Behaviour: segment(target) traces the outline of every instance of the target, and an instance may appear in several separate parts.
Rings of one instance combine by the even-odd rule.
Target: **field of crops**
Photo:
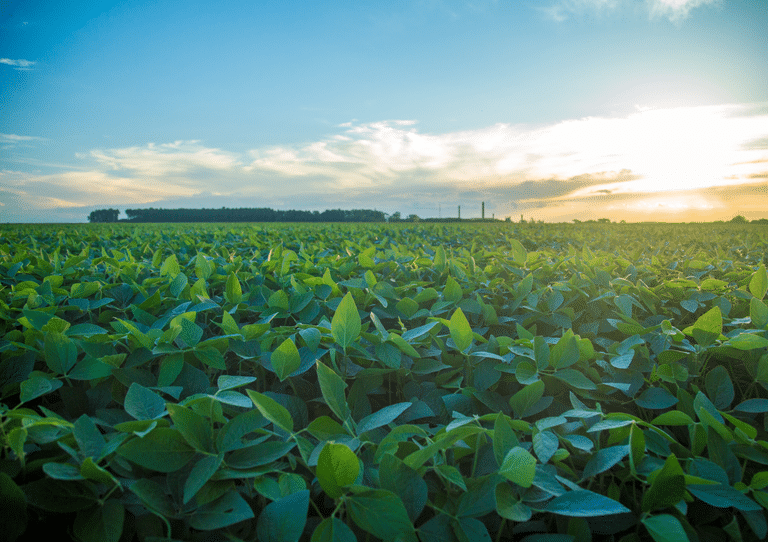
[[[766,304],[768,229],[758,225],[526,224],[412,224],[0,225],[0,540],[50,537],[50,528],[82,542],[163,540],[292,542],[413,541],[712,541],[765,539],[768,532],[768,308]]]

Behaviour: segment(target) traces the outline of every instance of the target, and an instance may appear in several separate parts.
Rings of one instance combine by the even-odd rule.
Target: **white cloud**
[[[226,170],[240,165],[236,154],[213,148],[207,148],[199,144],[199,141],[191,140],[157,145],[151,142],[145,147],[133,147],[102,150],[92,150],[89,155],[102,165],[113,170],[129,170],[144,176],[155,177],[160,177],[171,174],[184,174],[198,169],[215,170]],[[87,155],[77,155],[83,158]]]
[[[548,6],[539,9],[549,18],[558,22],[562,22],[572,17],[596,13],[600,14],[610,12],[619,8],[633,9],[636,4],[636,0],[558,0]],[[664,17],[673,22],[677,22],[687,18],[693,9],[703,6],[720,4],[720,0],[645,0],[645,8],[649,18]]]
[[[32,66],[37,62],[23,59],[18,59],[0,58],[0,64],[4,64],[12,66],[17,70],[22,71],[27,71],[32,69]]]
[[[649,12],[652,17],[665,17],[674,22],[687,18],[692,10],[699,7],[707,5],[715,5],[720,3],[720,0],[646,0]]]

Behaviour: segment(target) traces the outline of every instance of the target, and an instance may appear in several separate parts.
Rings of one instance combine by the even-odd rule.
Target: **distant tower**
[[[484,219],[484,202],[482,202],[481,211],[481,219],[485,220]]]
[[[458,207],[458,219],[461,219],[460,212],[460,204]]]

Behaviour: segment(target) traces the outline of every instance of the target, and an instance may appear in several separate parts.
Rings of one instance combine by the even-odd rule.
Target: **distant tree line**
[[[95,210],[91,212],[88,218],[89,222],[93,223],[112,222],[118,222],[119,210],[115,209],[106,209],[104,210]]]
[[[148,208],[144,209],[126,209],[127,222],[146,222],[150,223],[163,222],[314,222],[386,222],[386,214],[381,211],[362,209],[343,210],[339,209],[321,211],[277,210],[269,208],[242,208],[232,209],[228,208],[214,209],[162,209]],[[88,219],[92,222],[117,222],[119,211],[110,209],[92,212]]]

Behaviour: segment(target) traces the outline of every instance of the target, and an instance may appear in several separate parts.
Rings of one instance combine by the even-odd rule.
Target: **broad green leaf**
[[[350,418],[350,412],[344,391],[346,385],[342,379],[328,366],[319,361],[316,363],[318,379],[323,397],[326,403],[342,423]]]
[[[355,342],[360,334],[362,328],[361,323],[361,319],[357,308],[351,293],[349,291],[344,297],[338,306],[333,316],[331,324],[331,329],[332,335],[337,344],[345,349]]]
[[[685,482],[684,473],[675,455],[671,453],[661,469],[650,477],[652,481],[649,489],[643,493],[642,510],[646,512],[672,507],[681,501],[685,496]]]
[[[519,383],[525,385],[530,385],[538,381],[538,372],[536,367],[531,363],[527,361],[522,361],[517,364],[515,371],[515,376]]]
[[[767,347],[768,345],[768,339],[758,335],[750,333],[742,333],[728,340],[727,345],[743,351],[755,350]],[[762,327],[766,327],[764,323]]]
[[[535,476],[536,459],[526,450],[518,446],[514,446],[505,456],[499,469],[499,473],[508,480],[522,487],[529,487],[531,486]]]
[[[513,410],[516,417],[522,417],[523,414],[543,397],[545,386],[543,381],[537,380],[532,383],[525,386],[517,392],[509,399],[509,403]],[[520,369],[518,364],[518,370]]]
[[[78,512],[73,524],[73,531],[78,540],[85,542],[119,542],[123,531],[125,512],[123,505],[116,499],[109,499],[101,506],[97,506]]]
[[[382,458],[379,470],[379,477],[382,489],[388,490],[399,496],[405,507],[411,521],[416,521],[426,505],[428,496],[428,488],[426,483],[417,471],[406,465],[402,461],[392,454],[385,454]]]
[[[755,399],[749,399],[742,402],[737,405],[734,409],[742,412],[755,413],[759,413],[768,412],[768,399],[763,399],[757,398]]]
[[[75,422],[73,426],[73,434],[78,444],[81,454],[85,457],[91,457],[100,458],[102,451],[105,447],[106,441],[94,422],[89,416],[82,414]]]
[[[160,272],[160,276],[168,275],[171,277],[175,277],[180,271],[179,263],[175,254],[172,254],[166,258],[161,267]]]
[[[110,473],[105,469],[101,467],[93,461],[91,457],[86,457],[83,461],[80,467],[80,473],[85,479],[104,484],[107,486],[121,486],[120,482]]]
[[[445,301],[452,303],[458,303],[462,299],[463,293],[461,288],[454,278],[449,276],[446,282],[446,285],[444,289],[443,294]]]
[[[588,490],[580,489],[566,492],[564,494],[549,501],[544,508],[545,510],[556,514],[574,517],[595,517],[630,512],[632,511],[620,503],[614,500],[597,493]]]
[[[722,314],[719,306],[715,306],[697,319],[691,330],[691,334],[699,345],[704,346],[708,346],[713,344],[718,339],[722,332]]]
[[[271,360],[272,366],[281,382],[291,374],[298,369],[301,364],[301,358],[298,350],[292,339],[288,338],[277,348],[271,354]]]
[[[183,504],[188,503],[218,469],[223,458],[219,455],[208,455],[197,461],[190,472],[188,477],[184,485],[183,494]]]
[[[522,267],[526,263],[527,257],[527,253],[524,247],[521,242],[516,239],[510,239],[510,245],[512,259],[515,264]]]
[[[152,420],[162,417],[166,411],[166,404],[163,398],[153,391],[134,381],[128,389],[124,401],[124,408],[126,412],[136,420]]]
[[[366,489],[350,496],[346,502],[347,510],[354,523],[363,530],[383,540],[398,540],[404,542],[417,542],[414,526],[408,517],[407,512],[402,502],[396,495],[389,491],[381,489]]]
[[[712,368],[706,375],[705,384],[707,395],[717,409],[722,410],[727,410],[734,399],[734,387],[727,370],[723,366],[719,365]]]
[[[754,501],[750,499],[742,493],[729,485],[721,484],[706,485],[704,484],[690,484],[685,487],[691,494],[710,505],[720,508],[727,508],[734,507],[743,511],[752,511],[761,510],[761,506]]]
[[[768,288],[768,273],[764,264],[763,263],[753,275],[749,283],[749,290],[755,298],[762,300],[764,297]]]
[[[357,542],[354,532],[342,521],[338,518],[334,516],[325,519],[316,527],[312,535],[310,542]]]
[[[290,433],[293,433],[293,419],[288,410],[273,399],[261,393],[248,389],[246,392],[254,404],[264,417],[279,427]]]
[[[309,503],[309,490],[301,490],[269,503],[264,509],[257,520],[257,534],[259,542],[298,542],[302,534],[306,522]]]
[[[635,398],[634,402],[640,407],[648,409],[666,409],[678,403],[678,399],[662,387],[649,387],[639,396]]]
[[[457,523],[454,527],[454,532],[458,535],[460,540],[464,540],[468,542],[493,542],[484,523],[479,520],[472,517],[460,517]]]
[[[552,376],[553,376],[577,389],[590,390],[597,390],[597,385],[582,373],[574,369],[562,369],[555,372]]]
[[[197,450],[204,453],[211,453],[214,451],[213,446],[213,440],[212,421],[189,408],[173,403],[168,403],[167,408],[175,427],[188,443]]]
[[[169,291],[173,297],[178,298],[183,290],[188,284],[188,279],[184,273],[178,273],[171,282],[169,289]]]
[[[630,447],[626,445],[604,447],[592,455],[584,468],[582,476],[582,480],[586,480],[608,470],[625,458],[630,453]]]
[[[234,389],[251,383],[256,381],[256,377],[229,375],[220,375],[217,380],[217,386],[221,392],[222,391]]]
[[[132,438],[121,445],[116,451],[119,455],[145,468],[155,471],[169,473],[178,470],[188,463],[195,454],[195,450],[190,446],[179,432],[171,428],[157,427],[142,438]]]
[[[45,354],[45,361],[49,368],[57,375],[66,375],[75,365],[77,361],[77,347],[74,342],[62,334],[54,331],[45,332],[44,350]]]
[[[753,324],[758,328],[764,329],[768,324],[768,306],[761,300],[754,297],[750,300],[750,317]]]
[[[397,417],[414,404],[410,402],[404,402],[387,406],[365,417],[358,422],[357,426],[358,436],[366,432],[393,422]]]
[[[210,531],[217,530],[254,517],[253,510],[236,489],[232,489],[212,502],[207,503],[197,508],[194,513],[189,516],[189,525],[194,529]]]
[[[512,486],[503,483],[497,485],[495,489],[496,507],[497,513],[503,518],[518,522],[525,522],[531,519],[532,515],[532,510],[526,505],[521,502]]]
[[[519,441],[516,436],[509,420],[507,416],[500,412],[496,417],[494,424],[493,437],[493,449],[497,464],[501,465],[508,451],[514,447],[519,445]]]
[[[203,329],[193,322],[185,318],[181,318],[179,321],[181,331],[178,336],[181,339],[190,347],[194,347],[198,344],[204,333]]]
[[[668,514],[661,514],[640,519],[655,542],[689,542],[689,537],[677,518]]]
[[[228,303],[236,305],[242,301],[242,288],[238,278],[234,272],[231,272],[227,279],[225,287],[225,299]]]
[[[692,425],[695,421],[684,412],[677,410],[665,412],[655,418],[650,422],[654,425],[660,425],[683,426]],[[767,404],[768,400],[766,400]]]
[[[267,465],[284,457],[295,447],[297,443],[293,441],[284,442],[273,440],[263,442],[257,441],[257,443],[246,447],[240,447],[234,450],[227,455],[226,460],[228,466],[237,469],[250,469]]]
[[[198,279],[207,280],[211,275],[213,271],[213,265],[208,260],[202,252],[198,252],[195,259],[195,273]]]
[[[559,441],[557,436],[551,431],[538,431],[533,435],[532,442],[534,451],[540,462],[543,464],[548,462],[558,449]]]
[[[458,350],[465,353],[471,345],[473,337],[472,329],[461,308],[457,308],[450,319],[449,328],[450,334]]]
[[[577,362],[580,356],[579,346],[572,332],[570,331],[566,333],[550,351],[549,364],[556,369],[561,369],[569,366]]]
[[[630,452],[629,456],[632,472],[637,472],[637,467],[645,456],[646,445],[645,436],[641,428],[636,424],[632,424],[630,430]]]
[[[344,492],[343,487],[348,486],[355,482],[359,473],[359,462],[353,451],[344,444],[329,443],[325,444],[318,457],[316,473],[319,483],[327,495],[333,498],[339,498]]]

